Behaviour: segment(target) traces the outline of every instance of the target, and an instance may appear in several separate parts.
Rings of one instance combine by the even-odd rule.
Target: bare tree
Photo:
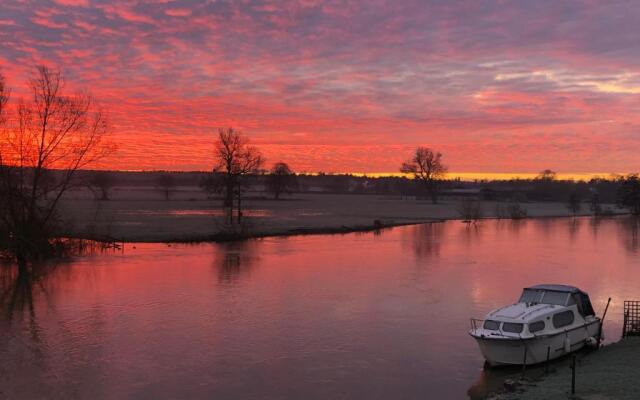
[[[617,192],[617,202],[619,206],[628,208],[632,215],[636,216],[640,216],[640,177],[636,174],[630,174],[625,177],[618,179],[619,185]]]
[[[574,217],[581,211],[582,204],[582,200],[580,195],[577,190],[573,190],[570,194],[568,200],[567,206],[569,210],[570,211],[571,211]]]
[[[544,169],[546,170],[541,171],[536,178],[536,180],[545,181],[552,181],[556,180],[558,174],[554,171],[549,169]]]
[[[229,222],[233,223],[234,196],[237,200],[238,216],[238,222],[240,223],[242,216],[241,204],[243,188],[242,178],[247,175],[257,173],[264,162],[262,155],[258,149],[249,145],[248,140],[241,132],[236,131],[232,128],[220,129],[218,132],[218,139],[215,148],[215,155],[216,163],[213,169],[214,174],[219,173],[224,174],[224,207],[228,208],[229,212]]]
[[[274,164],[267,178],[267,187],[270,192],[273,193],[275,199],[279,199],[280,195],[284,193],[290,194],[297,186],[297,180],[295,175],[288,165],[282,161]]]
[[[482,218],[484,214],[482,202],[477,199],[463,198],[458,207],[458,212],[464,222],[471,223],[475,223]]]
[[[597,190],[592,188],[591,190],[590,199],[590,210],[592,211],[594,216],[600,216],[602,213],[602,203],[600,197],[600,196]]]
[[[442,154],[434,151],[426,147],[418,147],[413,157],[402,164],[400,171],[406,174],[412,174],[415,179],[423,182],[434,204],[436,204],[438,199],[438,188],[439,182],[445,175],[448,169],[442,162]]]
[[[160,175],[156,178],[155,183],[156,188],[164,194],[165,200],[169,201],[171,191],[175,188],[176,184],[174,177],[170,173],[165,173]]]
[[[20,273],[29,274],[29,261],[54,254],[55,249],[51,242],[52,237],[59,234],[57,209],[64,193],[75,185],[76,171],[105,156],[115,149],[105,141],[108,125],[104,116],[93,104],[91,96],[86,93],[65,96],[63,80],[60,72],[41,65],[36,68],[29,82],[30,99],[18,101],[14,114],[6,115],[8,92],[1,78],[2,125],[0,131],[0,221],[8,235],[4,250],[14,257],[18,264]],[[53,184],[46,176],[55,169],[56,180]]]
[[[95,171],[90,177],[87,183],[87,185],[94,194],[97,199],[101,200],[106,201],[110,200],[110,193],[113,188],[117,182],[115,176],[111,172],[105,171]]]

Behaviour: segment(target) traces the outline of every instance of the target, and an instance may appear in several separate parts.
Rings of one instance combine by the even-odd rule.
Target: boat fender
[[[564,350],[567,354],[568,353],[571,351],[571,343],[569,338],[568,335],[565,339],[564,344]]]
[[[594,337],[587,337],[585,341],[586,345],[589,347],[593,348],[597,347],[597,339]]]

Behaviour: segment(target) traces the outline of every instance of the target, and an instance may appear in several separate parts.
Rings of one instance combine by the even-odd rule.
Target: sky
[[[640,3],[607,1],[327,1],[305,0],[258,1],[186,0],[0,0],[0,70],[13,88],[13,100],[24,95],[24,82],[37,63],[61,68],[69,90],[87,89],[108,114],[118,151],[98,167],[131,170],[207,170],[213,165],[213,146],[217,128],[231,126],[242,131],[264,154],[269,164],[285,160],[295,171],[352,172],[396,172],[417,146],[427,146],[443,153],[443,159],[453,173],[535,173],[547,168],[563,173],[619,173],[640,171]]]

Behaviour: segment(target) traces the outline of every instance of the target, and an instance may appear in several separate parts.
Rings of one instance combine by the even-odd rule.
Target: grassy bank
[[[116,189],[110,201],[97,201],[90,198],[67,198],[61,206],[61,217],[65,224],[65,231],[71,236],[86,238],[110,237],[119,241],[136,242],[181,242],[234,240],[240,238],[307,234],[340,233],[375,230],[379,228],[455,219],[461,219],[459,200],[445,199],[438,204],[423,200],[401,198],[397,196],[317,194],[298,194],[285,200],[277,200],[262,198],[247,199],[244,203],[243,227],[232,231],[225,221],[224,213],[219,200],[209,200],[195,197],[199,193],[186,190],[170,201],[159,200],[155,192],[151,191]],[[566,204],[549,202],[529,202],[520,204],[529,218],[571,216]],[[495,218],[504,203],[486,201],[482,203],[483,218]],[[589,215],[586,205],[579,215]]]
[[[576,366],[576,390],[575,399],[606,400],[604,399],[630,400],[640,398],[640,337],[630,337],[587,354],[579,358]],[[540,399],[557,400],[565,400],[571,398],[571,371],[567,363],[563,363],[557,370],[543,379],[518,386],[515,392],[494,395],[491,399],[498,400],[536,400]]]

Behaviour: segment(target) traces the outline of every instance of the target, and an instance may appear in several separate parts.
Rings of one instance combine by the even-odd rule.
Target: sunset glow
[[[88,89],[109,115],[118,151],[97,167],[133,170],[209,170],[216,128],[231,126],[244,131],[270,162],[287,161],[295,171],[321,172],[395,173],[416,146],[428,146],[441,151],[453,177],[533,176],[546,168],[577,178],[639,171],[640,142],[640,5],[626,2],[428,2],[420,1],[330,2],[322,1],[70,0],[40,1],[3,1],[0,8],[0,68],[12,90],[12,102],[27,95],[25,83],[35,64],[43,63],[63,69],[69,89]]]

